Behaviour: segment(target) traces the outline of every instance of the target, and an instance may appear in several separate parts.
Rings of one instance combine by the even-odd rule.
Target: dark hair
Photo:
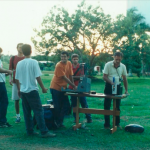
[[[18,49],[19,45],[23,45],[23,43],[18,43],[17,46]]]
[[[79,55],[77,54],[72,54],[71,59],[75,57],[78,57],[79,59]]]
[[[115,51],[114,56],[119,56],[123,57],[123,53],[121,52],[116,52]]]
[[[29,56],[31,53],[31,46],[28,44],[23,44],[22,49],[22,51],[25,56]]]
[[[62,51],[61,54],[62,55],[66,54],[68,58],[69,55],[67,51]]]
[[[0,46],[0,52],[4,51],[3,50]]]

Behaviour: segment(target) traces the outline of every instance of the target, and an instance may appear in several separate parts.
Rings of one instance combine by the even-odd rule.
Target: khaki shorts
[[[18,95],[17,85],[14,83],[13,82],[12,91],[12,100],[19,100],[20,98]]]

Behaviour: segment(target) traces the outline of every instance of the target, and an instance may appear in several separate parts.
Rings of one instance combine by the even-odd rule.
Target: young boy
[[[11,86],[12,84],[12,100],[15,101],[16,118],[15,123],[20,123],[21,119],[19,109],[19,99],[20,99],[17,92],[17,88],[15,80],[15,76],[17,63],[25,58],[23,55],[21,48],[23,44],[24,43],[18,43],[17,46],[17,50],[18,54],[14,56],[11,57],[9,65],[9,69],[13,71],[13,78],[12,80],[12,75],[10,75],[10,77],[9,82]]]
[[[74,74],[73,79],[74,79],[74,83],[77,87],[79,83],[79,81],[81,76],[84,76],[84,66],[80,67],[80,66],[79,62],[78,64],[79,58],[78,54],[72,54],[71,58],[72,60],[72,69]],[[79,97],[82,108],[88,108],[88,106],[87,102],[86,97],[80,97],[80,99]],[[76,107],[77,105],[77,97],[73,96],[71,96],[71,101],[72,107]],[[91,114],[84,114],[86,115],[87,123],[91,123],[92,121]],[[76,122],[76,115],[77,114],[73,113],[74,119],[75,119],[74,122]],[[69,89],[73,89],[73,87],[71,86],[69,86]]]
[[[3,69],[2,60],[1,62],[2,51],[3,51],[1,47],[0,50],[0,128],[8,127],[12,127],[11,126],[7,121],[6,115],[7,113],[8,101],[7,92],[5,84],[5,73],[10,74],[12,74],[12,71],[11,70],[7,70]]]
[[[27,134],[30,135],[38,134],[33,131],[33,119],[31,115],[31,110],[33,110],[38,126],[41,132],[41,137],[52,137],[56,136],[55,134],[48,132],[48,130],[45,124],[44,116],[43,111],[42,104],[39,96],[37,82],[38,82],[41,88],[43,93],[47,93],[47,89],[44,86],[42,81],[40,77],[41,76],[41,72],[37,61],[30,58],[31,52],[31,46],[27,44],[24,44],[22,47],[22,51],[25,57],[25,59],[19,62],[18,62],[16,70],[16,75],[15,77],[17,85],[18,90],[18,94],[19,96],[21,95],[23,109],[25,122]]]

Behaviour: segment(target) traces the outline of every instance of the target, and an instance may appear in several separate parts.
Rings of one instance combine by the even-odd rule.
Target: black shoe
[[[11,125],[7,122],[5,123],[0,123],[0,128],[4,128],[11,127],[13,126]]]

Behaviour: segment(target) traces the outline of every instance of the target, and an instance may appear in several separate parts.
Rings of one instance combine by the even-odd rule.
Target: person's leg
[[[71,96],[71,102],[72,108],[73,108],[77,106],[77,97],[73,96]],[[76,113],[73,112],[73,116],[75,120],[76,118]]]
[[[80,97],[80,101],[82,108],[88,108],[88,104],[87,103],[86,97]],[[85,114],[87,119],[87,122],[91,123],[90,122],[92,121],[91,116],[91,114]]]
[[[113,99],[105,98],[104,101],[104,110],[110,110],[111,104],[111,100]],[[112,88],[111,84],[106,83],[105,86],[104,93],[109,95],[112,94]],[[109,129],[110,125],[110,115],[104,115],[105,123],[104,122],[104,127],[107,128],[108,127]]]
[[[23,109],[25,123],[27,134],[32,134],[34,132],[33,127],[33,123],[31,113],[31,108],[29,103],[28,102],[28,93],[23,93],[21,92],[22,105]]]
[[[35,117],[35,118],[37,122],[37,124],[40,130],[42,135],[47,133],[48,131],[47,127],[46,126],[44,118],[44,114],[42,106],[41,99],[40,99],[38,91],[35,90],[28,93],[28,98],[27,100],[31,109],[33,110]],[[32,124],[31,126],[33,126],[33,119],[31,116],[31,120],[30,120]]]
[[[119,112],[120,110],[120,105],[121,101],[122,100],[118,99],[116,101],[116,107]],[[116,126],[119,126],[120,122],[120,116],[116,116]]]
[[[110,110],[111,103],[111,99],[107,98],[105,98],[104,101],[104,110]],[[110,115],[104,115],[105,123],[104,122],[104,127],[110,127]]]
[[[59,98],[60,97],[62,97],[58,94],[60,94],[60,92],[54,89],[50,89],[50,91],[52,95],[53,102],[54,106],[54,119],[56,124],[59,124],[59,120],[61,108],[61,106],[60,102],[61,102]]]
[[[17,85],[14,83],[13,82],[12,93],[12,98],[15,102],[15,107],[16,115],[16,119],[15,123],[20,123],[21,119],[20,117],[19,106],[19,99],[20,99],[18,95]]]
[[[70,105],[69,101],[68,96],[64,95],[66,93],[63,92],[59,92],[61,93],[60,95],[61,97],[60,98],[61,108],[59,121],[61,126],[63,123],[64,117],[67,113],[70,107]]]
[[[5,85],[5,83],[4,82],[0,82],[0,124],[3,124],[7,123],[6,115],[7,113],[8,102],[7,91]]]

